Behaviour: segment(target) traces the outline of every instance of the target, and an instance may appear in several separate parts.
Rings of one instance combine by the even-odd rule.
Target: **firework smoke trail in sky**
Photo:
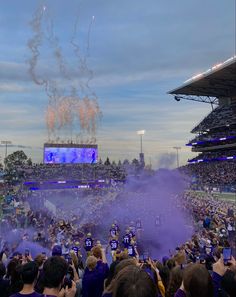
[[[40,48],[42,45],[44,37],[44,34],[42,26],[43,19],[45,15],[46,6],[40,6],[36,11],[30,25],[35,35],[28,41],[28,46],[32,54],[31,59],[29,59],[29,66],[30,64],[29,72],[34,82],[38,85],[42,85],[44,87],[49,99],[49,105],[46,111],[46,124],[48,132],[48,138],[50,138],[55,130],[56,124],[56,114],[52,106],[50,106],[51,101],[55,101],[57,96],[56,95],[57,90],[56,83],[49,83],[49,80],[44,78],[40,78],[37,72],[38,61],[40,56]]]
[[[41,46],[43,38],[42,25],[42,21],[44,9],[41,6],[36,12],[32,21],[30,22],[30,26],[31,26],[34,33],[35,33],[33,37],[28,41],[28,45],[32,53],[32,57],[29,61],[30,68],[29,69],[30,74],[34,82],[39,85],[44,85],[46,82],[44,80],[40,80],[37,76],[36,72],[36,68],[40,54],[39,47]]]
[[[78,66],[77,66],[80,73],[83,73],[84,71],[83,66],[82,68],[83,63],[83,60],[79,44],[78,43],[76,40],[78,28],[79,21],[79,17],[77,17],[76,21],[75,21],[73,34],[70,42],[74,49],[74,52],[75,56],[78,60]],[[79,84],[81,92],[83,93],[85,92],[85,88],[82,82],[80,81],[79,80]],[[77,90],[76,91],[77,93]]]
[[[71,42],[74,49],[74,53],[78,60],[78,68],[76,71],[82,78],[87,77],[85,81],[81,80],[72,81],[71,70],[66,62],[59,44],[59,39],[55,36],[54,29],[54,25],[46,6],[41,6],[36,12],[30,24],[35,35],[27,42],[32,54],[32,56],[29,62],[30,67],[29,70],[31,77],[36,84],[44,86],[46,92],[49,100],[48,108],[46,110],[46,123],[48,131],[48,137],[58,138],[64,130],[67,136],[67,131],[69,128],[72,137],[73,127],[75,123],[79,123],[80,129],[80,135],[88,137],[87,142],[95,140],[97,124],[100,119],[102,114],[100,110],[96,95],[90,88],[89,83],[93,77],[93,71],[88,68],[87,61],[89,54],[91,27],[94,21],[94,16],[93,16],[88,28],[86,53],[82,57],[79,46],[75,40],[77,34],[78,18],[74,27],[74,33]],[[53,51],[53,56],[57,64],[60,75],[59,79],[55,80],[45,76],[42,79],[38,73],[37,67],[39,63],[40,49],[44,41],[48,42]],[[46,31],[44,30],[46,26]],[[65,80],[67,81],[65,85]]]
[[[74,49],[75,56],[78,58],[78,68],[82,75],[88,76],[87,81],[84,86],[83,84],[81,90],[85,92],[89,90],[92,94],[89,84],[93,77],[93,71],[88,67],[87,62],[88,57],[89,59],[90,53],[90,38],[93,22],[94,24],[95,17],[93,16],[89,24],[87,35],[86,46],[86,51],[83,55],[80,48],[80,47],[77,41],[76,41],[78,33],[78,29],[79,19],[78,17],[75,23],[73,35],[71,39],[71,43]],[[87,90],[83,89],[86,88]]]
[[[93,78],[93,71],[89,69],[87,63],[87,59],[89,58],[90,54],[90,37],[93,23],[94,23],[95,18],[96,17],[92,16],[91,22],[90,22],[88,30],[87,43],[87,49],[86,54],[84,58],[84,65],[88,73],[88,79],[86,83],[87,88],[90,90],[89,83]]]
[[[86,53],[82,56],[79,44],[76,42],[76,38],[78,29],[77,30],[79,20],[78,17],[75,23],[73,37],[72,35],[71,43],[74,48],[75,55],[78,59],[79,64],[78,67],[81,71],[83,75],[88,76],[85,85],[82,86],[81,91],[86,95],[79,102],[77,106],[77,114],[79,118],[82,133],[88,133],[92,135],[92,139],[95,139],[96,132],[97,126],[97,122],[101,119],[102,115],[99,105],[97,101],[97,97],[95,93],[90,88],[89,84],[93,77],[93,71],[88,67],[87,60],[90,54],[90,38],[93,22],[94,24],[95,17],[93,16],[90,22],[88,30],[87,37]]]

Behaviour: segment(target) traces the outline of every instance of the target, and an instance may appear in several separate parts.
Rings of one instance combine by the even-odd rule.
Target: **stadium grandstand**
[[[188,160],[189,165],[195,165],[191,167],[187,166],[191,173],[199,178],[199,172],[205,172],[204,177],[204,181],[218,186],[224,184],[236,186],[236,176],[227,180],[227,171],[235,171],[236,155],[236,55],[222,63],[216,65],[204,72],[189,79],[181,86],[168,93],[174,96],[175,101],[188,100],[211,104],[212,110],[202,121],[193,128],[191,132],[195,135],[186,145],[191,147],[193,152],[199,152],[198,156],[192,159]],[[215,174],[213,182],[209,177],[209,173],[213,166]],[[219,172],[217,171],[219,166]]]

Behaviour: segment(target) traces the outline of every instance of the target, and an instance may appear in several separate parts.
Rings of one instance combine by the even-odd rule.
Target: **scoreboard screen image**
[[[97,146],[89,147],[88,146],[84,147],[65,147],[57,146],[59,147],[53,146],[44,146],[44,163],[47,164],[61,164],[65,163],[70,164],[76,163],[77,164],[93,164],[97,163],[98,157],[98,151]]]

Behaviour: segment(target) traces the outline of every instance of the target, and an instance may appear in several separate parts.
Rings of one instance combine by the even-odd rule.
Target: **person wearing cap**
[[[16,251],[12,254],[13,259],[15,259],[20,260],[20,259],[22,255],[20,252]]]
[[[62,256],[62,247],[59,245],[55,245],[52,250],[52,256]]]
[[[22,267],[20,269],[20,276],[23,282],[23,287],[21,291],[13,295],[10,296],[12,297],[41,297],[42,295],[36,292],[35,293],[34,286],[35,286],[38,275],[38,266],[36,262],[32,261],[22,265]]]

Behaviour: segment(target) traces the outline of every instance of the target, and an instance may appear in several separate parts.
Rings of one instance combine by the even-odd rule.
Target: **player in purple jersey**
[[[91,236],[91,233],[89,233],[88,232],[87,237],[84,242],[84,247],[87,253],[89,254],[91,250],[93,247],[93,240]]]
[[[115,224],[112,224],[111,228],[109,232],[110,232],[110,238],[112,239],[113,238],[117,238],[118,234],[116,227],[115,229]]]
[[[70,249],[76,254],[77,258],[79,254],[79,247],[77,246],[74,246]]]
[[[131,239],[134,241],[135,241],[135,233],[134,229],[130,227],[129,230],[128,234],[129,234]]]
[[[127,249],[128,251],[128,255],[131,257],[136,257],[136,250],[133,244],[129,244],[131,245],[128,245]]]
[[[117,235],[119,235],[120,229],[116,220],[114,222],[114,226],[117,232]]]
[[[129,230],[127,230],[125,236],[124,234],[122,242],[125,249],[127,249],[131,242],[131,238],[129,232]]]
[[[114,239],[111,239],[109,243],[111,251],[111,254],[114,262],[115,255],[118,248],[119,244],[118,240]]]

